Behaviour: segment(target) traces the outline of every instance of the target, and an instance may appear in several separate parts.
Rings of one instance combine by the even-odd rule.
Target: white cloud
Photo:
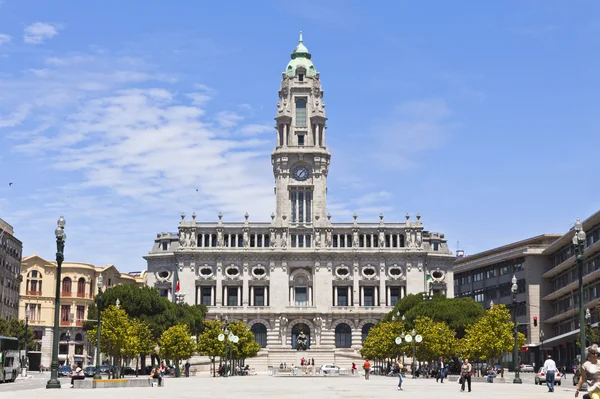
[[[224,128],[230,128],[234,127],[243,120],[243,117],[236,113],[231,111],[222,111],[217,114],[216,119],[217,123]]]
[[[12,37],[6,34],[4,34],[0,33],[0,46],[5,45],[3,44],[9,43],[12,39]]]
[[[22,123],[28,116],[30,112],[30,104],[22,104],[12,113],[8,116],[4,116],[0,115],[0,128],[14,127]]]
[[[25,28],[24,33],[24,42],[30,44],[40,44],[44,42],[48,39],[50,39],[57,35],[60,28],[60,25],[49,23],[39,22],[35,22]]]

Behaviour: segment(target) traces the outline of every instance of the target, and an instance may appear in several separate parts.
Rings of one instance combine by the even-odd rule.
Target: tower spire
[[[300,31],[299,39],[299,43],[303,43],[303,38],[302,31]]]

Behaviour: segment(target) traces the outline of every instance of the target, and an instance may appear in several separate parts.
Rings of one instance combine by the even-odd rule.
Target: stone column
[[[254,286],[251,286],[250,289],[250,306],[254,306]]]
[[[334,304],[332,305],[337,306],[338,306],[338,287],[336,286],[334,286]]]
[[[312,286],[308,286],[308,306],[313,306],[312,291]]]
[[[289,288],[289,306],[293,306],[294,301],[293,294],[293,288],[291,285]]]
[[[237,306],[241,306],[242,302],[241,293],[241,288],[239,285],[237,288]]]
[[[359,285],[358,264],[356,261],[353,265],[353,306],[356,307],[360,306],[360,302],[361,296]]]
[[[213,286],[211,288],[211,304],[212,306],[216,306],[216,288],[217,287]]]
[[[217,265],[216,282],[216,286],[215,290],[216,294],[215,298],[216,306],[218,307],[222,306],[223,302],[222,295],[223,295],[222,276],[222,266],[221,262],[218,262]]]
[[[364,286],[360,286],[360,293],[359,302],[359,306],[363,306],[364,304]]]
[[[393,304],[391,302],[391,291],[390,287],[386,287],[387,300],[386,303],[387,306],[393,306]]]

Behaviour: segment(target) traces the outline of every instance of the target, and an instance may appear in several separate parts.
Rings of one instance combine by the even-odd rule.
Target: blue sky
[[[281,76],[301,30],[324,86],[328,117],[328,144],[332,153],[328,199],[333,221],[348,221],[356,211],[360,221],[375,220],[381,211],[387,221],[402,221],[404,213],[420,214],[427,230],[443,232],[455,251],[457,241],[470,254],[541,233],[564,233],[578,217],[585,218],[600,208],[600,187],[595,181],[598,160],[600,3],[589,1],[453,1],[400,2],[324,1],[287,2],[107,1],[100,2],[0,0],[0,216],[13,225],[24,246],[23,254],[54,258],[53,230],[61,212],[67,220],[66,259],[100,264],[115,264],[121,271],[142,270],[156,232],[176,231],[180,212],[197,212],[199,220],[215,221],[220,210],[227,221],[240,221],[247,210],[251,220],[267,221],[274,207],[270,153],[275,143],[274,119]]]

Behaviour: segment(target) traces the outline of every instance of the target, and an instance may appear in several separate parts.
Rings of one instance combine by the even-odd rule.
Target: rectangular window
[[[254,290],[254,306],[265,306],[265,288],[263,287],[255,287]]]
[[[168,248],[168,243],[166,242],[162,242],[162,248],[163,250],[167,250]]]
[[[390,299],[391,303],[387,305],[390,306],[396,306],[394,305],[398,302],[400,294],[400,289],[398,288],[390,288]]]
[[[312,238],[311,240],[311,235],[306,235],[305,238],[305,243],[307,248],[310,248],[311,246]]]
[[[348,288],[346,287],[337,287],[338,297],[338,306],[348,306]]]
[[[374,306],[374,288],[372,287],[364,287],[364,291],[363,306]]]
[[[168,296],[168,289],[160,289],[159,291],[159,295],[162,297],[167,298]]]
[[[308,302],[307,287],[296,287],[295,290],[295,302],[297,307],[299,307],[308,306]]]
[[[61,305],[61,321],[64,322],[69,322],[70,320],[70,312],[71,306],[69,305]]]
[[[305,194],[306,202],[305,216],[306,214],[305,221],[308,223],[312,222],[311,221],[311,213],[312,197],[312,193],[310,192],[306,192]]]
[[[64,355],[68,354],[68,345],[66,344],[60,344],[59,347],[59,354]]]
[[[296,248],[297,246],[297,241],[296,236],[297,235],[293,234],[291,236],[291,246],[292,248]]]
[[[298,246],[299,248],[303,248],[304,246],[304,235],[299,235],[297,236],[298,242]]]
[[[298,193],[296,191],[292,191],[291,194],[291,206],[292,222],[294,222],[294,224],[297,220],[296,214],[297,196]]]
[[[298,206],[299,210],[298,215],[299,213],[298,220],[300,222],[304,222],[304,192],[300,191],[302,192],[298,192]]]
[[[201,303],[207,306],[212,306],[212,287],[202,287],[201,290]]]
[[[307,125],[307,118],[306,107],[307,103],[306,99],[300,98],[296,100],[296,118],[295,125],[299,127],[306,127]]]
[[[85,318],[85,306],[83,305],[79,305],[77,306],[76,315],[76,322],[78,323],[82,323]]]
[[[238,306],[238,287],[228,287],[227,290],[227,306]]]
[[[298,135],[298,145],[300,146],[304,146],[304,137],[306,136],[302,135]]]
[[[436,251],[438,251],[439,247],[439,244],[436,242],[434,242],[433,246],[433,250]]]
[[[338,237],[337,235],[333,235],[332,239],[333,243],[333,247],[336,248],[338,247]]]
[[[257,237],[257,247],[263,247],[262,242],[262,234],[258,234]]]

